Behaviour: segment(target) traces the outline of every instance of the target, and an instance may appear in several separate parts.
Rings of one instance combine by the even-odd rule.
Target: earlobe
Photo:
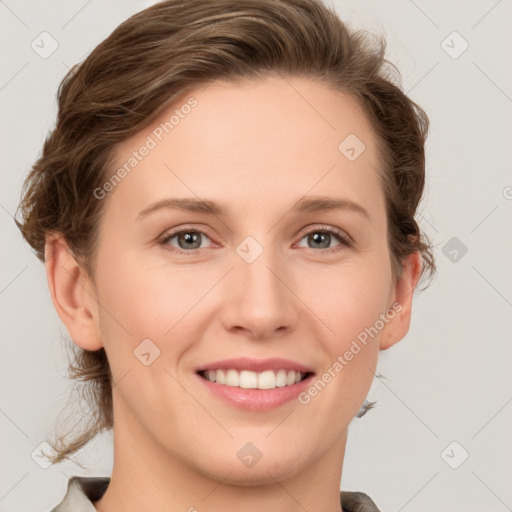
[[[396,314],[389,322],[381,333],[379,346],[380,350],[386,350],[404,338],[409,329],[411,319],[413,295],[421,274],[422,262],[420,253],[416,252],[407,256],[402,262],[402,274],[395,286],[393,303],[396,307],[390,308],[395,310]]]
[[[98,305],[93,288],[88,277],[78,263],[63,236],[54,234],[47,236],[45,248],[45,262],[49,291],[56,311],[62,321],[65,325],[74,343],[84,349],[93,351],[100,349],[103,345],[100,334],[99,326]]]

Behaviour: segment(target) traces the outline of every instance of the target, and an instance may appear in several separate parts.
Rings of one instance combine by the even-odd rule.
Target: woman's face
[[[347,427],[364,401],[373,379],[379,347],[385,348],[403,336],[405,320],[390,307],[399,297],[391,275],[384,197],[379,175],[380,159],[371,125],[353,99],[310,79],[269,77],[259,82],[249,80],[237,85],[219,81],[185,95],[146,129],[117,147],[110,184],[95,193],[106,206],[100,227],[95,282],[90,288],[98,303],[92,315],[109,360],[115,384],[113,392],[116,436],[136,446],[140,458],[168,457],[204,474],[234,482],[273,482],[269,474],[286,478],[327,457],[341,462]],[[315,372],[306,382],[270,390],[249,390],[208,382],[197,373],[198,368],[231,358],[246,358],[258,361],[280,357]],[[189,206],[206,200],[219,210],[212,214],[207,207],[175,208],[169,202],[186,199]],[[344,202],[345,206],[323,209],[316,199]],[[245,373],[243,381],[250,384],[255,375]],[[227,396],[219,396],[213,389],[226,391]],[[233,361],[227,367],[244,368]]]

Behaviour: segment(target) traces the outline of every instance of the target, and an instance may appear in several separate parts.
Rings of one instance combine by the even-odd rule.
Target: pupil
[[[198,248],[200,244],[200,242],[198,246],[197,244],[197,240],[199,239],[198,233],[190,232],[183,234],[183,236],[186,244],[190,244],[196,242],[196,246],[192,247],[194,248]],[[189,248],[191,247],[187,247],[185,248]]]
[[[314,233],[312,236],[315,243],[320,243],[322,246],[323,247],[327,247],[329,246],[328,239],[328,234],[324,233]],[[322,238],[324,242],[323,245],[322,244]],[[325,244],[325,242],[327,239],[327,244]],[[320,241],[319,239],[320,237]]]

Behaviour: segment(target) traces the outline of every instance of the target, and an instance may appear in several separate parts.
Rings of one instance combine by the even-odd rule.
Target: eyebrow
[[[208,214],[218,216],[227,216],[226,210],[218,204],[212,201],[195,198],[169,198],[152,203],[138,214],[137,220],[140,220],[150,214],[158,210],[165,209],[175,209],[190,212]],[[325,196],[310,196],[308,197],[303,197],[296,202],[291,210],[300,213],[310,213],[322,211],[345,210],[361,214],[370,220],[367,210],[357,203],[347,199],[327,197]]]

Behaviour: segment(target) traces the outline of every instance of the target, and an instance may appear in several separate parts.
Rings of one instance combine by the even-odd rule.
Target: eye
[[[194,254],[196,250],[204,248],[201,243],[204,238],[210,240],[208,236],[202,231],[195,229],[184,229],[170,233],[166,233],[162,239],[160,239],[159,243],[165,246],[174,245],[170,243],[175,238],[179,249],[185,249],[182,251],[175,251],[181,254],[190,253]]]
[[[312,243],[312,249],[330,249],[322,252],[336,252],[341,250],[340,246],[352,247],[352,243],[351,239],[341,231],[333,228],[323,227],[313,229],[307,232],[302,239],[306,238],[308,243]],[[332,248],[330,244],[334,239],[340,243],[336,248]]]
[[[192,255],[201,249],[207,248],[203,244],[204,239],[211,240],[203,231],[191,228],[187,228],[164,234],[158,242],[168,250],[173,250],[172,247],[176,248],[173,252]],[[313,244],[309,248],[315,250],[321,250],[328,253],[337,252],[341,250],[343,246],[347,247],[351,247],[353,243],[350,237],[338,229],[322,226],[306,232],[300,240],[307,239],[307,243]],[[333,248],[330,243],[336,240],[339,244]],[[174,239],[175,243],[171,243]]]

